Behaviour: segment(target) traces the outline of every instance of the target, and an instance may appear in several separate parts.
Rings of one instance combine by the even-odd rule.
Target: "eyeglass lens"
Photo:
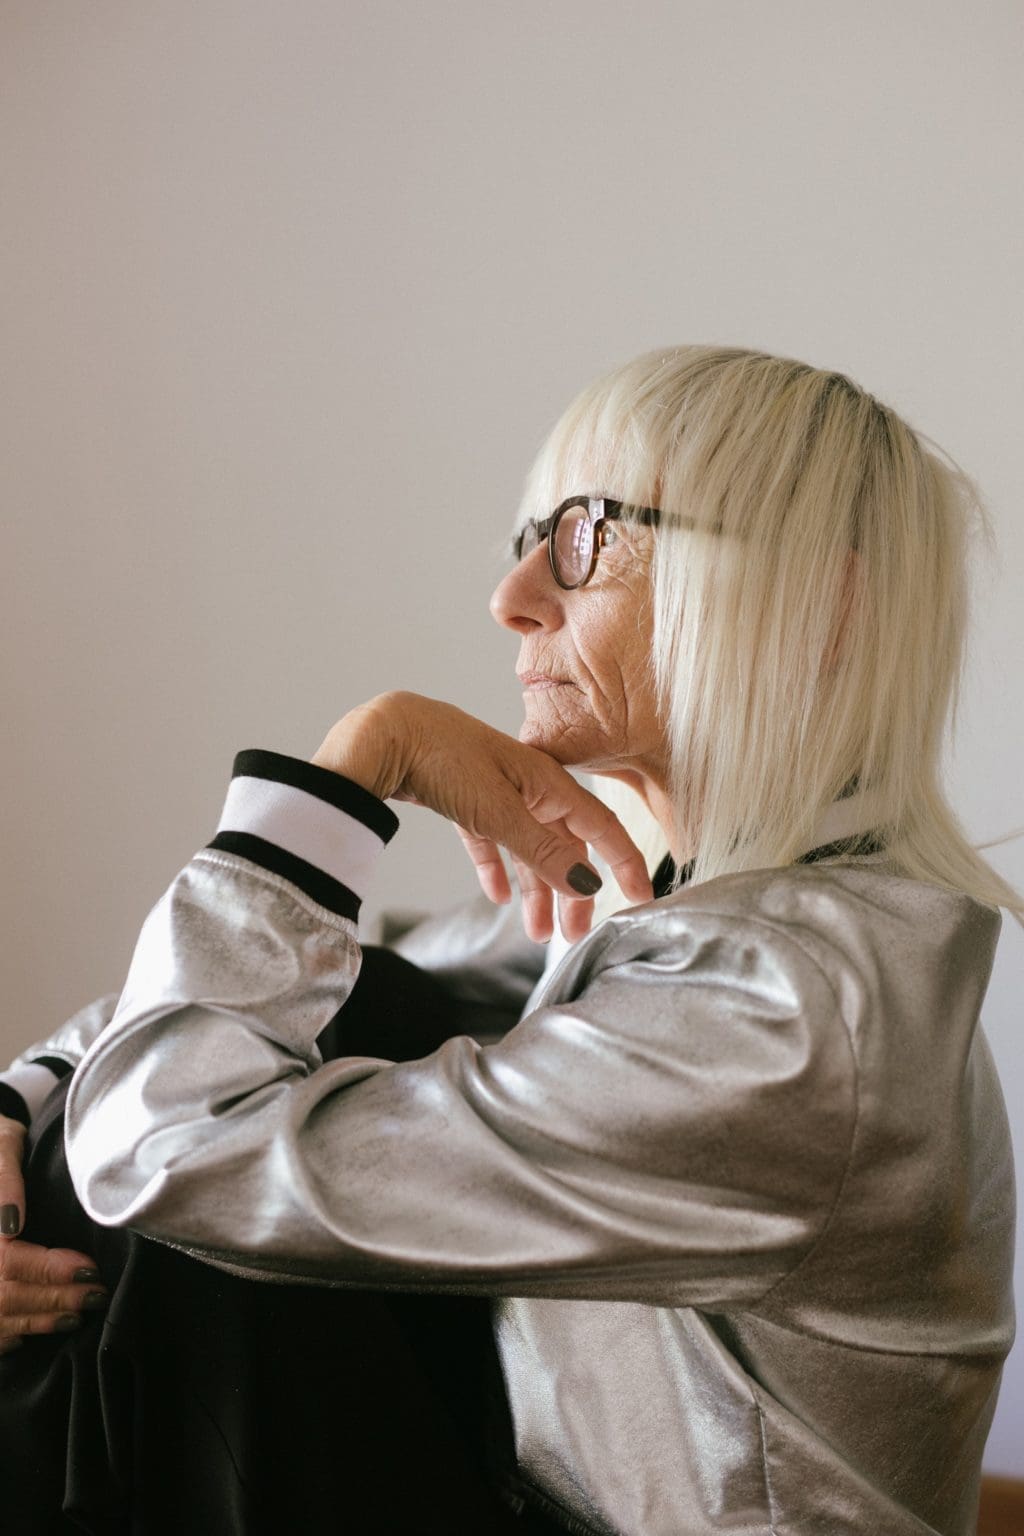
[[[586,505],[576,505],[568,508],[560,515],[554,531],[553,548],[554,563],[558,578],[568,586],[574,586],[582,582],[590,571],[594,546],[594,526]]]

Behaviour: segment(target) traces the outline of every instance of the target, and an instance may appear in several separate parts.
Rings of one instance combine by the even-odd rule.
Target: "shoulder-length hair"
[[[678,845],[692,854],[694,884],[732,871],[788,865],[810,846],[814,828],[830,805],[853,787],[867,796],[896,872],[1008,908],[1021,922],[1024,900],[974,849],[941,790],[947,726],[955,729],[969,607],[968,553],[974,536],[992,544],[992,527],[975,484],[941,450],[848,377],[794,360],[740,348],[691,345],[648,353],[598,379],[575,399],[549,434],[526,480],[519,520],[544,516],[568,494],[605,494],[663,511],[652,558],[653,673],[668,734]],[[628,791],[603,791],[652,859],[665,838]]]

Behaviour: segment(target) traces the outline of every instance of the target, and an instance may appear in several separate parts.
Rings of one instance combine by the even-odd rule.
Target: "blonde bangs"
[[[527,477],[516,522],[517,528],[531,519],[543,519],[566,497],[576,494],[607,494],[634,505],[656,505],[660,487],[658,469],[671,445],[677,423],[666,418],[660,364],[670,373],[677,367],[680,352],[701,352],[696,346],[667,354],[650,354],[597,379],[571,402],[544,442]]]

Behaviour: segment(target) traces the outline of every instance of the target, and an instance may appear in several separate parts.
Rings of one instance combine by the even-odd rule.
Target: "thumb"
[[[0,1237],[16,1237],[23,1227],[25,1219],[25,1189],[22,1171],[26,1134],[26,1128],[20,1121],[0,1115]]]

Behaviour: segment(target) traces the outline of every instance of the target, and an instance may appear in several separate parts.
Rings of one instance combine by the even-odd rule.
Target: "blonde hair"
[[[956,726],[969,606],[968,552],[973,534],[992,544],[992,528],[975,484],[936,445],[844,375],[746,348],[692,345],[645,354],[599,379],[574,400],[546,440],[527,478],[518,521],[544,516],[567,495],[591,491],[663,511],[652,554],[653,676],[668,734],[679,845],[692,852],[694,884],[734,871],[788,865],[808,848],[816,822],[853,783],[871,799],[890,865],[899,873],[1007,908],[1024,927],[1024,899],[972,847],[941,788],[947,725]],[[665,838],[635,796],[609,781],[601,788],[653,862]]]

